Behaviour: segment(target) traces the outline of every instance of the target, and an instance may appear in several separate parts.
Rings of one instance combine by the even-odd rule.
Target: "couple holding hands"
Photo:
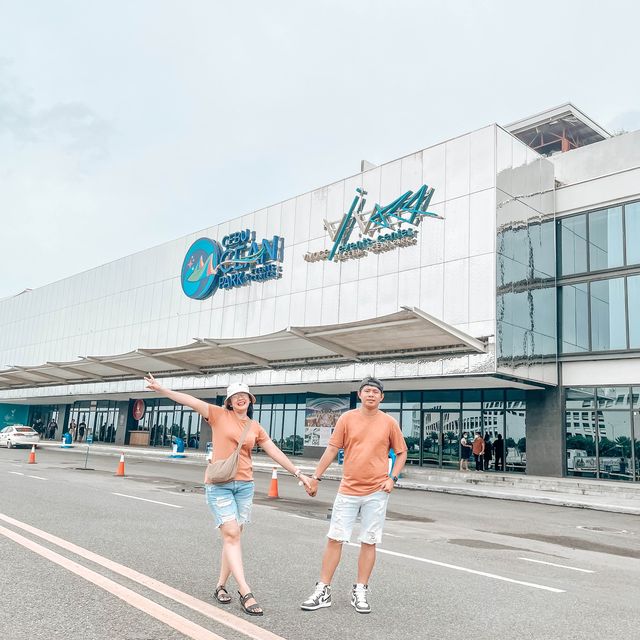
[[[381,543],[388,498],[407,459],[407,447],[397,422],[378,408],[384,397],[382,382],[369,376],[360,382],[358,390],[360,405],[357,409],[345,412],[338,420],[328,445],[311,477],[304,475],[272,441],[264,429],[252,417],[255,398],[245,383],[234,383],[228,387],[223,408],[184,393],[170,390],[161,385],[150,375],[145,378],[146,388],[198,412],[211,425],[213,445],[212,464],[230,459],[238,452],[237,466],[232,480],[221,482],[210,472],[205,477],[205,496],[223,541],[219,575],[214,596],[220,604],[229,604],[232,599],[225,586],[231,574],[236,581],[242,609],[247,615],[262,616],[263,612],[245,579],[242,557],[241,538],[243,527],[250,519],[254,490],[251,450],[257,445],[279,465],[299,479],[310,497],[316,496],[319,481],[342,447],[345,454],[342,480],[335,500],[318,582],[313,592],[301,605],[302,610],[311,611],[331,606],[331,581],[340,561],[343,543],[349,541],[357,516],[361,516],[358,576],[351,592],[351,603],[358,613],[369,613],[368,584],[376,559],[376,544]],[[388,474],[388,452],[392,447],[397,455],[392,471]]]

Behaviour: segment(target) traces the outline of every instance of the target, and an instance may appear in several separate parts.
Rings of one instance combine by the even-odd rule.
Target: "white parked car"
[[[11,425],[3,428],[0,432],[0,447],[3,446],[9,448],[21,446],[28,446],[37,445],[40,439],[39,435],[35,430],[28,426],[22,425]]]

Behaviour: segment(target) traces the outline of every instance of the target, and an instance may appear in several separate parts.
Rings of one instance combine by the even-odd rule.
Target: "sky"
[[[0,0],[0,298],[17,294],[205,228],[359,172],[361,159],[380,164],[494,122],[505,124],[569,101],[610,131],[640,129],[637,39],[640,5],[631,1],[555,1],[315,0],[186,0]]]

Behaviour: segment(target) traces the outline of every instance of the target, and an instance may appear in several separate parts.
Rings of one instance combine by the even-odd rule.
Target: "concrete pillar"
[[[546,389],[542,391],[526,391],[526,449],[527,467],[526,471],[528,475],[559,477],[564,476],[565,460],[565,433],[564,429],[562,391],[560,387]]]
[[[119,446],[124,445],[127,429],[127,423],[130,411],[129,410],[129,401],[124,401],[122,402],[117,402],[118,415],[118,419],[116,427],[115,440],[114,444]]]

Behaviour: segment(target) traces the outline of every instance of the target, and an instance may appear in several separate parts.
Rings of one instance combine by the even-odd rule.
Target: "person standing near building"
[[[368,599],[368,583],[376,560],[376,547],[381,541],[389,496],[407,459],[407,447],[398,423],[378,408],[384,397],[382,382],[369,376],[360,382],[358,394],[361,404],[359,408],[344,413],[338,420],[325,452],[318,463],[307,493],[315,497],[322,475],[340,450],[344,448],[344,463],[343,478],[334,502],[327,543],[322,560],[320,578],[313,593],[302,603],[301,609],[311,611],[331,606],[331,581],[340,561],[343,543],[349,542],[358,513],[361,519],[359,540],[360,544],[357,581],[351,592],[351,603],[358,613],[369,613],[371,609]],[[395,449],[396,459],[390,474],[388,464],[389,449]]]
[[[73,441],[75,441],[77,436],[77,425],[75,421],[76,420],[72,418],[70,423],[69,424],[68,432],[70,433]]]
[[[483,459],[485,447],[484,439],[483,439],[480,430],[476,431],[474,440],[472,446],[472,450],[474,457],[475,461],[475,465],[476,471],[483,471]]]
[[[48,439],[53,440],[54,440],[56,436],[57,426],[57,422],[52,418],[48,425],[47,434]]]
[[[494,467],[495,471],[504,471],[504,442],[502,434],[498,433],[497,437],[493,444],[494,456]]]
[[[490,465],[492,458],[492,451],[493,449],[489,431],[485,432],[484,441],[483,466],[484,470],[487,471],[490,469]]]
[[[257,444],[270,457],[302,482],[308,492],[311,488],[310,479],[301,473],[283,452],[274,444],[260,424],[252,419],[255,398],[245,383],[234,383],[228,386],[223,408],[216,406],[185,393],[170,390],[159,384],[149,373],[144,379],[148,389],[196,411],[208,422],[212,429],[213,451],[212,462],[227,458],[234,453],[244,435],[244,440],[239,452],[239,461],[235,477],[232,481],[216,484],[205,484],[206,500],[222,537],[223,544],[219,575],[214,594],[217,601],[222,604],[228,604],[232,601],[225,585],[231,574],[236,580],[241,607],[246,614],[260,617],[264,614],[245,579],[242,556],[241,540],[244,524],[249,523],[254,491],[251,451]]]
[[[86,429],[86,424],[83,419],[78,425],[78,442],[82,442],[84,438]]]
[[[469,471],[468,462],[472,451],[472,447],[469,443],[467,437],[468,433],[464,432],[460,441],[460,471]]]

